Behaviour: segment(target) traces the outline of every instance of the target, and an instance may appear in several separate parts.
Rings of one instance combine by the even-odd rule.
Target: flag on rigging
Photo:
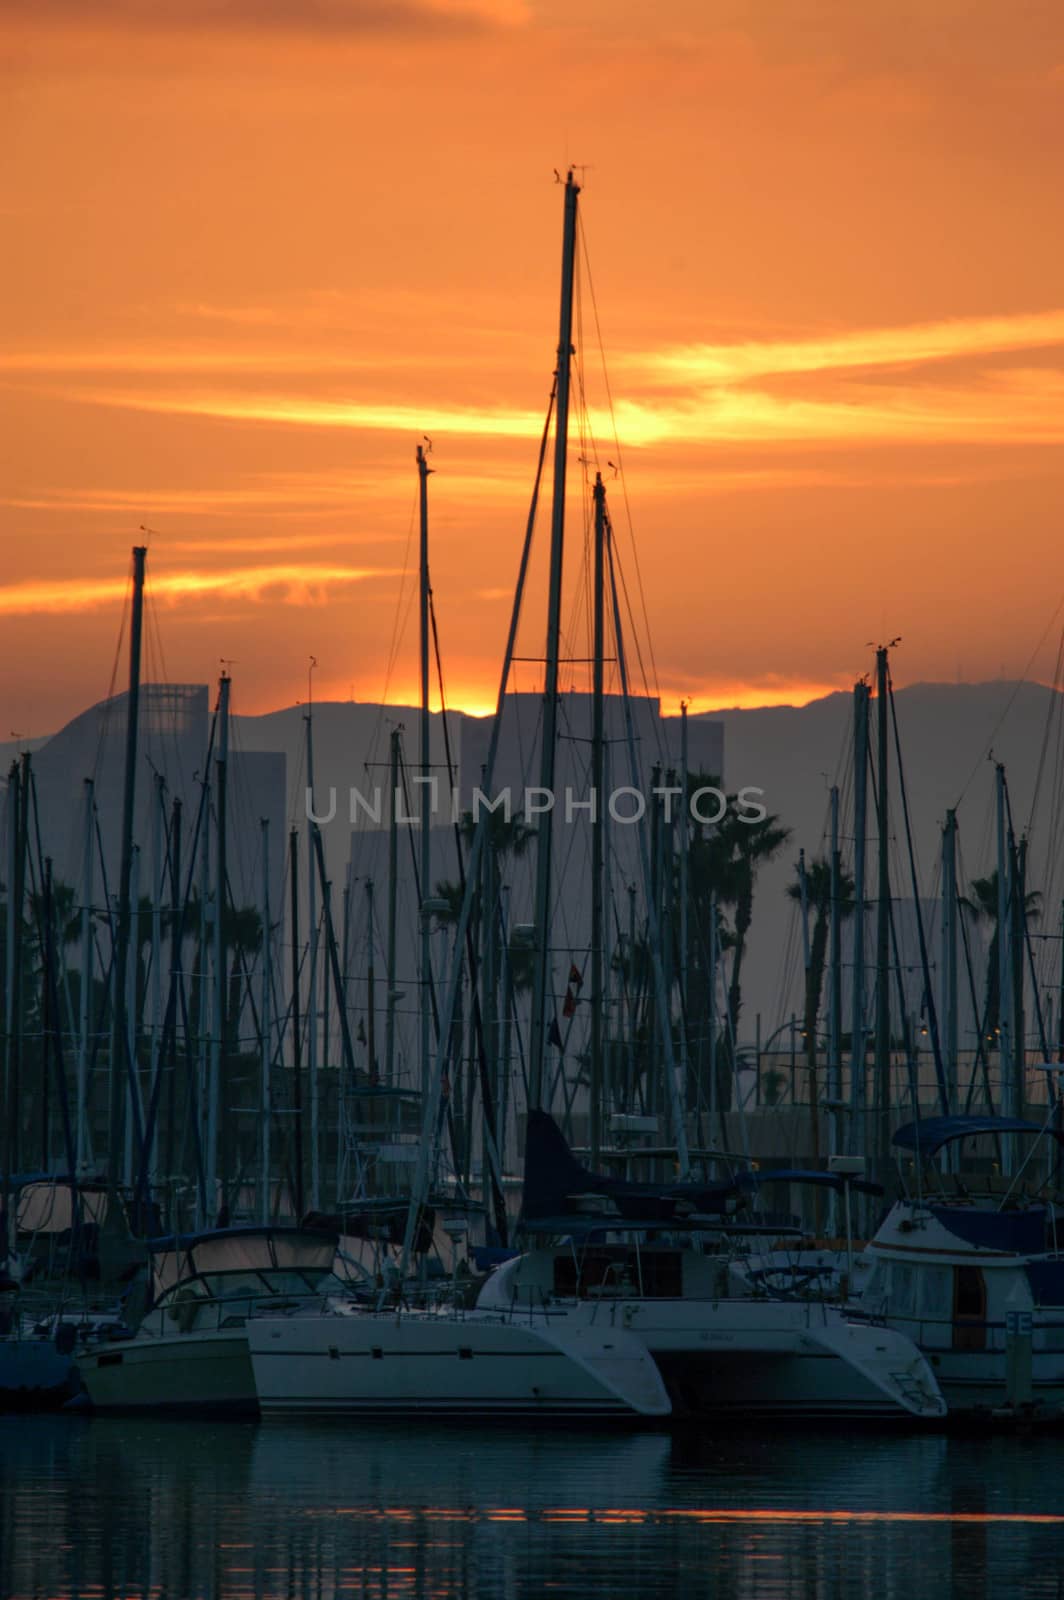
[[[570,1018],[575,1015],[576,1007],[576,998],[571,987],[567,987],[565,998],[563,1005],[562,1014],[564,1018]]]
[[[569,976],[568,980],[569,984],[574,986],[578,989],[582,987],[583,979],[581,971],[575,964],[571,964]]]

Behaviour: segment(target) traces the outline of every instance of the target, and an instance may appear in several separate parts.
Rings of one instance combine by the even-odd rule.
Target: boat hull
[[[297,1412],[332,1414],[351,1412],[385,1415],[428,1414],[463,1417],[534,1416],[603,1417],[667,1416],[671,1408],[656,1367],[638,1339],[583,1329],[563,1347],[552,1335],[513,1322],[364,1313],[356,1315],[257,1319],[249,1328],[249,1344],[261,1411],[266,1416]]]
[[[256,1415],[257,1399],[246,1333],[243,1328],[198,1334],[176,1334],[171,1338],[140,1338],[109,1345],[78,1359],[79,1371],[93,1409],[104,1411],[133,1411],[202,1412]]]
[[[569,1317],[621,1324],[643,1342],[662,1374],[678,1414],[742,1413],[778,1417],[866,1417],[928,1422],[940,1420],[946,1410],[933,1375],[912,1343],[889,1331],[850,1322],[821,1306],[773,1301],[739,1300],[704,1303],[663,1299],[570,1308]]]
[[[52,1339],[10,1337],[0,1340],[0,1411],[43,1411],[60,1409],[76,1394],[78,1387],[77,1376],[71,1356],[59,1353]]]

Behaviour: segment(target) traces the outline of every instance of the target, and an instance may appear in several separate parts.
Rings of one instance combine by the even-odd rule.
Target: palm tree
[[[724,838],[731,846],[735,882],[734,951],[728,997],[728,1009],[732,1038],[736,1040],[741,1009],[741,973],[747,938],[752,920],[754,890],[758,868],[776,857],[791,836],[791,829],[781,824],[779,817],[771,814],[755,822],[744,822],[731,804],[720,826]]]
[[[688,853],[689,890],[696,927],[708,928],[711,896],[715,894],[718,908],[727,907],[734,911],[730,930],[718,919],[718,949],[731,947],[732,959],[727,1002],[729,1036],[718,1058],[717,1104],[723,1109],[730,1107],[733,1072],[732,1045],[737,1040],[742,1001],[742,966],[752,918],[757,872],[761,865],[775,858],[792,833],[774,814],[752,822],[741,817],[735,794],[730,796],[723,816],[715,823],[694,822]],[[695,977],[688,1005],[689,1019],[704,1031],[712,1000],[704,977],[699,982],[699,964],[688,962],[688,969]],[[720,788],[716,780],[705,773],[695,773],[688,776],[688,796],[703,788]]]
[[[832,907],[832,871],[830,862],[818,857],[808,865],[805,872],[804,895],[805,904],[814,916],[813,933],[809,948],[809,964],[806,970],[802,1034],[804,1039],[806,1060],[810,1076],[810,1101],[815,1115],[818,1102],[816,1074],[817,1038]],[[840,870],[838,900],[840,917],[845,918],[853,914],[854,879]],[[787,896],[800,903],[804,898],[801,876],[786,889]]]
[[[958,896],[958,903],[974,924],[989,924],[992,930],[988,952],[984,994],[982,1037],[991,1040],[999,1029],[1001,1004],[999,964],[1000,934],[998,916],[999,875],[996,869],[987,876],[971,880],[969,896]],[[1035,890],[1024,895],[1024,917],[1036,920],[1040,914],[1041,894]],[[1006,894],[1006,912],[1008,912],[1008,898]]]
[[[486,843],[489,853],[496,859],[501,861],[513,857],[518,858],[524,855],[536,834],[536,829],[525,821],[523,813],[519,811],[508,816],[502,811],[492,810],[487,813],[486,828],[487,832]],[[463,839],[467,844],[471,844],[477,825],[472,812],[467,810],[462,816],[460,826]]]

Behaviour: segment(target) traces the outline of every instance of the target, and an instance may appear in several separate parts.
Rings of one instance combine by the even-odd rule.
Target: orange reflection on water
[[[832,1522],[877,1523],[1008,1524],[1064,1525],[1064,1515],[1044,1513],[931,1513],[917,1511],[892,1511],[752,1509],[686,1509],[668,1508],[654,1514],[659,1518],[674,1518],[710,1522],[778,1522],[809,1523]]]

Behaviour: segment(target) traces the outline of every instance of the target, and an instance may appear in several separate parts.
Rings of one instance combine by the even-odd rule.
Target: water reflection
[[[1048,1439],[971,1440],[916,1436],[743,1432],[734,1427],[693,1435],[422,1428],[367,1423],[307,1426],[60,1418],[0,1419],[0,1594],[13,1597],[232,1597],[390,1600],[406,1594],[447,1600],[557,1595],[651,1597],[686,1591],[720,1600],[779,1600],[959,1592],[978,1598],[1021,1588],[1025,1595],[1064,1598],[1057,1556],[1064,1543],[1064,1492],[1058,1486],[1061,1443]]]

